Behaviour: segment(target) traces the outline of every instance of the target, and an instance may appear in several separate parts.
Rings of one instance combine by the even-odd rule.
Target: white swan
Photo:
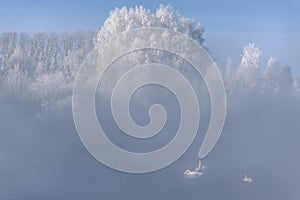
[[[249,177],[245,174],[243,178],[242,177],[242,181],[246,183],[250,183],[254,181],[253,180],[251,177]]]
[[[204,172],[207,168],[206,166],[202,165],[201,160],[199,160],[198,167],[194,170],[185,170],[184,173],[185,176],[190,178],[194,178],[202,175],[203,174],[203,170]]]

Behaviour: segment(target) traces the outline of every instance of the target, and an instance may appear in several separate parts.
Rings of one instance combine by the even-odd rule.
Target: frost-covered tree
[[[194,22],[194,20],[182,16],[179,12],[175,10],[169,5],[160,5],[158,9],[153,13],[141,6],[140,7],[130,8],[123,7],[122,9],[117,8],[110,12],[111,13],[98,33],[97,38],[96,47],[104,45],[104,42],[108,41],[119,33],[133,29],[153,27],[169,29],[188,35],[200,44],[203,44],[203,29],[200,24]],[[155,62],[158,63],[166,64],[180,70],[187,70],[186,63],[184,64],[183,59],[179,57],[161,50],[156,50],[152,49],[150,50],[143,50],[132,52],[128,55],[122,57],[122,62],[118,65],[115,63],[116,68],[114,68],[115,75],[118,76],[125,70],[130,70],[126,67]],[[156,43],[157,39],[154,32],[155,37],[151,37],[151,33],[146,37],[150,39],[150,43]],[[166,38],[170,42],[174,42],[170,38]],[[110,83],[103,83],[106,85]]]
[[[244,88],[252,89],[256,88],[259,84],[260,78],[260,68],[259,70],[260,61],[262,54],[261,50],[253,43],[251,44],[250,44],[244,48],[243,53],[240,64],[237,71],[237,79],[238,83],[241,88],[246,89]]]
[[[103,26],[98,33],[97,40],[98,44],[108,39],[113,35],[124,31],[137,28],[156,27],[172,29],[188,35],[197,41],[201,44],[203,43],[203,29],[200,24],[195,23],[193,19],[188,18],[181,16],[179,12],[175,10],[169,5],[160,5],[156,12],[154,14],[149,11],[141,6],[140,7],[130,8],[123,7],[122,9],[117,8],[110,12],[109,16],[105,21]]]
[[[66,78],[69,78],[74,79],[78,69],[79,69],[80,66],[82,61],[83,61],[86,54],[83,53],[83,50],[80,49],[80,50],[75,51],[68,54],[69,55],[65,57],[62,62],[63,62],[63,71],[66,76]]]
[[[72,88],[68,82],[68,80],[65,76],[62,71],[56,71],[54,72],[49,73],[44,73],[39,76],[36,80],[36,81],[32,83],[32,91],[35,95],[37,99],[41,100],[41,107],[44,111],[48,111],[49,108],[57,102],[62,99],[66,98],[66,96],[70,96],[71,94],[71,90]]]
[[[290,68],[286,66],[282,66],[278,61],[276,58],[271,57],[268,62],[266,70],[264,73],[263,78],[263,88],[265,92],[272,93],[289,93],[291,90],[293,82],[293,78],[292,77]]]
[[[30,82],[29,78],[30,74],[30,64],[22,53],[20,48],[16,47],[6,62],[7,63],[5,67],[2,71],[3,75],[2,80],[3,81],[2,88],[5,92],[6,96],[10,96],[11,97],[16,98],[19,96],[24,96],[25,91],[28,87],[29,82]]]
[[[0,38],[0,57],[0,61],[1,71],[6,70],[4,69],[8,68],[8,64],[10,56],[12,55],[15,50],[17,42],[17,34],[12,32],[13,33],[3,33]]]
[[[33,77],[33,75],[35,71],[35,67],[33,63],[31,58],[24,53],[20,46],[17,46],[12,54],[9,58],[8,62],[7,69],[9,69],[17,67],[24,73],[28,75],[29,77]]]
[[[5,97],[8,97],[17,100],[21,98],[26,97],[26,93],[28,92],[28,86],[30,82],[27,73],[23,73],[25,72],[21,70],[20,66],[16,66],[13,68],[11,68],[7,70],[5,75],[4,80],[1,86],[3,87],[1,89],[4,93]]]

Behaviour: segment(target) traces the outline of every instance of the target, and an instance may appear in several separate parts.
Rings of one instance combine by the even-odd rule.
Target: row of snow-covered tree
[[[231,58],[228,59],[224,74],[224,80],[228,95],[229,94],[237,93],[240,94],[244,94],[248,92],[254,91],[262,94],[269,95],[290,94],[294,92],[298,94],[300,85],[299,79],[293,76],[291,70],[289,66],[282,65],[277,59],[272,57],[269,59],[266,67],[262,67],[261,64],[262,51],[253,43],[245,47],[243,51],[242,57],[240,63],[237,67],[233,67]]]
[[[39,33],[35,34],[17,33],[6,33],[0,34],[0,99],[12,99],[19,101],[37,102],[37,106],[46,109],[55,103],[70,99],[75,75],[80,65],[88,53],[95,47],[102,44],[102,40],[107,40],[114,34],[134,28],[153,27],[153,26],[167,28],[179,31],[190,36],[202,45],[204,40],[202,27],[191,19],[182,16],[169,5],[165,6],[161,5],[154,14],[142,7],[116,9],[112,11],[97,35],[95,31],[81,31],[73,33]],[[234,67],[229,58],[224,74],[224,80],[228,95],[241,94],[245,94],[245,92],[252,92],[270,95],[300,93],[300,80],[292,76],[290,68],[282,65],[275,59],[271,57],[265,69],[261,67],[260,64],[262,53],[254,44],[249,44],[244,50],[239,66]],[[151,55],[161,56],[157,61],[163,61],[169,59],[158,52]],[[143,54],[136,54],[144,61]]]
[[[290,67],[282,65],[279,62],[276,58],[270,58],[266,67],[261,66],[262,51],[254,44],[250,44],[244,48],[240,64],[236,67],[232,65],[231,59],[229,58],[224,74],[224,80],[228,94],[239,94],[244,95],[248,92],[254,92],[267,95],[286,94],[290,94],[294,92],[299,92],[300,84],[299,78],[293,77]],[[185,34],[196,40],[199,44],[203,45],[204,40],[203,35],[203,27],[192,19],[181,16],[179,12],[175,10],[169,5],[161,5],[154,13],[142,7],[116,9],[110,13],[110,15],[97,35],[97,45],[101,45],[101,41],[106,40],[112,35],[124,31],[136,28],[153,27],[161,27],[175,30]],[[159,52],[156,56],[160,56]],[[158,61],[162,61],[160,58]]]
[[[17,101],[23,101],[36,102],[46,108],[52,103],[56,102],[64,97],[71,92],[66,92],[66,88],[70,88],[75,75],[81,63],[87,54],[91,51],[94,46],[94,39],[97,32],[91,31],[79,31],[72,33],[39,33],[35,34],[19,33],[4,33],[0,34],[0,94],[2,99],[8,98]]]
[[[74,33],[65,33],[61,34],[51,33],[39,33],[31,35],[24,33],[4,33],[0,34],[0,68],[2,72],[5,72],[11,68],[15,68],[19,65],[27,73],[32,76],[36,69],[49,71],[62,70],[68,71],[75,63],[74,57],[84,57],[93,48],[95,32],[93,31],[79,31]]]

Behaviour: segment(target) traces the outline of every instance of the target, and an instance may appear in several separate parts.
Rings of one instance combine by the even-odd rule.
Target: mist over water
[[[251,199],[255,198],[290,199],[297,199],[298,195],[299,180],[298,182],[300,162],[298,154],[299,150],[300,128],[298,121],[300,113],[300,107],[297,101],[283,97],[284,101],[273,100],[258,102],[254,105],[249,101],[235,107],[229,107],[228,113],[223,133],[217,145],[204,162],[208,169],[199,179],[188,179],[183,176],[184,169],[197,167],[197,154],[203,138],[204,131],[200,129],[197,138],[189,150],[174,164],[157,172],[140,175],[127,174],[115,171],[103,165],[92,157],[83,146],[78,137],[73,121],[70,104],[64,108],[38,116],[26,114],[13,104],[1,104],[1,137],[0,198],[5,199],[76,199],[105,197],[105,199],[128,198],[139,199],[167,198],[178,199],[187,198],[194,199],[205,198],[209,199],[232,198]],[[159,145],[153,142],[148,146],[142,145],[138,146],[133,141],[126,143],[126,139],[120,146],[132,150],[146,151],[152,149],[156,149]],[[166,136],[160,135],[163,139],[159,142],[165,142],[174,132],[171,125],[167,125],[166,130],[162,131]],[[245,172],[255,180],[250,184],[244,184],[241,179]],[[167,119],[176,122],[178,116],[171,112]],[[171,103],[165,107],[177,106]],[[201,122],[205,127],[205,118]],[[108,128],[110,122],[105,121]],[[110,130],[107,134],[113,134]],[[116,136],[115,140],[120,142]]]

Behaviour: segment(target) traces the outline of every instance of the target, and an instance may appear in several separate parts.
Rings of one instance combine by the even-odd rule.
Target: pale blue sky
[[[297,58],[300,51],[300,2],[296,0],[276,1],[247,0],[249,1],[230,0],[223,1],[209,0],[189,0],[183,1],[177,0],[171,1],[159,0],[143,1],[131,0],[133,1],[76,0],[22,0],[0,0],[0,32],[17,31],[33,32],[42,31],[61,32],[82,29],[92,29],[96,30],[100,28],[111,10],[115,7],[143,5],[153,11],[162,3],[166,4],[170,3],[174,8],[179,10],[184,15],[194,19],[202,24],[206,31],[204,36],[206,40],[206,44],[218,61],[223,65],[228,56],[232,56],[235,63],[237,63],[243,47],[250,42],[254,42],[261,48],[264,53],[264,58],[263,62],[266,63],[267,58],[271,56],[277,57],[284,64],[290,65],[295,73],[300,74],[300,59]]]

